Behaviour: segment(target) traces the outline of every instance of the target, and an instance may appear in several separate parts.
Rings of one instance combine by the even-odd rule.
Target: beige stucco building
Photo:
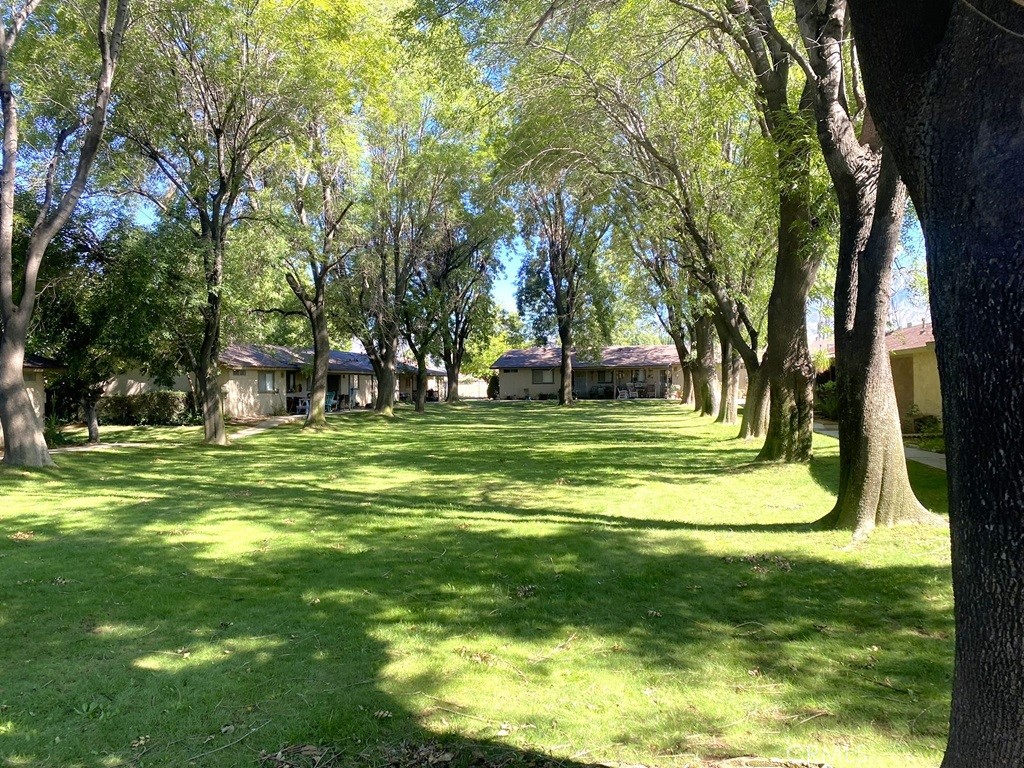
[[[670,345],[648,345],[644,346],[616,346],[603,348],[599,361],[580,359],[575,352],[572,357],[574,398],[582,399],[602,399],[643,397],[662,398],[671,396],[674,386],[682,382],[682,370],[675,347]],[[543,399],[556,398],[561,384],[560,362],[561,347],[535,347],[508,351],[491,366],[499,375],[500,399]]]
[[[913,408],[918,415],[942,416],[942,403],[932,325],[923,323],[893,331],[885,336],[889,351],[894,385],[899,412],[905,429],[913,429],[910,414]]]
[[[308,398],[311,385],[312,351],[269,345],[229,344],[221,353],[218,379],[223,399],[225,416],[229,418],[245,418],[293,413],[301,409],[304,400]],[[369,358],[364,354],[331,350],[330,354],[327,390],[334,394],[334,408],[363,407],[372,404],[376,397],[376,379]],[[136,371],[117,376],[108,383],[105,394],[138,394],[155,389],[170,389],[186,392],[193,391],[193,382],[189,376],[178,376],[170,387],[161,387],[143,373]],[[411,399],[415,379],[413,366],[400,362],[395,393],[403,399]],[[442,372],[431,368],[429,386],[442,398],[446,379]]]

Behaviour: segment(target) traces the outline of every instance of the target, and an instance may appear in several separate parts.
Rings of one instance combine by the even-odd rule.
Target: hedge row
[[[180,425],[186,420],[188,409],[188,397],[184,392],[170,391],[155,391],[132,395],[115,395],[102,397],[98,405],[98,414],[101,422],[108,424],[125,425]]]

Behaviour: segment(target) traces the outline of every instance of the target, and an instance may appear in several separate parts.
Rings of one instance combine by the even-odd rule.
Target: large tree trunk
[[[82,397],[82,403],[88,434],[88,443],[93,444],[98,444],[100,440],[99,424],[97,407],[101,392],[95,392],[89,391]]]
[[[382,416],[390,417],[394,416],[396,381],[397,383],[397,337],[384,344],[377,361],[373,363],[378,386],[377,394],[374,406],[375,411]]]
[[[836,191],[840,215],[840,235],[835,294],[836,381],[839,404],[840,479],[837,504],[820,522],[826,526],[853,529],[857,540],[868,535],[876,526],[934,519],[917,501],[909,482],[885,336],[893,264],[905,211],[906,193],[891,155],[884,156],[870,114],[865,115],[859,137],[846,102],[843,47],[848,39],[846,0],[829,0],[824,4],[808,0],[796,0],[798,18],[815,79],[815,104],[819,141]]]
[[[747,368],[748,380],[748,385],[739,438],[744,439],[755,439],[764,436],[768,430],[769,402],[769,396],[767,382],[767,376],[763,365],[759,365],[754,369]]]
[[[220,295],[211,291],[204,312],[204,337],[198,361],[199,368],[196,372],[202,404],[204,431],[204,440],[206,444],[224,446],[228,444],[223,412],[223,404],[220,390],[218,365],[221,303]]]
[[[307,307],[307,316],[310,322],[314,343],[313,375],[310,393],[310,404],[303,428],[321,428],[326,426],[326,398],[328,381],[330,350],[329,334],[322,294],[318,299]]]
[[[799,112],[776,114],[779,174],[780,178],[778,248],[773,285],[768,307],[767,350],[764,363],[769,389],[769,422],[765,443],[757,458],[768,461],[803,462],[810,460],[813,434],[813,397],[814,371],[808,348],[806,318],[808,294],[814,283],[821,257],[815,250],[811,182],[811,158],[814,123],[802,107]],[[805,89],[805,102],[810,100]]]
[[[1024,177],[1024,78],[1024,7],[1004,0],[975,0],[969,5],[947,1],[927,7],[888,0],[851,0],[850,4],[871,110],[908,186],[922,223],[927,247],[931,303],[942,392],[947,454],[956,644],[949,740],[942,768],[1018,768],[1024,764],[1024,480],[1024,406],[1020,382],[1024,380],[1024,260],[1022,184]]]
[[[415,409],[416,413],[424,413],[426,401],[428,385],[428,375],[425,355],[417,356],[417,372],[415,378],[415,391],[414,395]]]
[[[721,390],[718,413],[716,422],[731,425],[738,423],[738,400],[740,359],[733,347],[729,330],[724,320],[716,316],[715,323],[719,338],[721,353]]]
[[[454,364],[445,359],[445,366],[447,382],[447,387],[446,402],[451,403],[455,403],[460,400],[459,389],[460,368]]]
[[[703,316],[694,323],[694,333],[695,363],[693,371],[695,406],[696,413],[707,416],[715,416],[719,408],[720,387],[715,357],[715,326],[711,316]]]
[[[561,379],[558,393],[560,406],[572,405],[573,399],[572,379],[573,375],[572,360],[572,338],[571,329],[567,326],[558,328],[561,342],[561,348],[560,371]]]
[[[877,525],[889,526],[899,523],[932,521],[932,515],[920,505],[909,483],[885,331],[892,271],[905,205],[905,190],[892,159],[883,159],[880,172],[855,194],[856,200],[842,200],[840,207],[843,224],[835,292],[836,320],[836,378],[839,403],[840,479],[837,503],[831,512],[820,521],[824,526],[853,529],[856,540],[866,537]]]
[[[25,334],[23,330],[24,325],[16,322],[7,324],[0,339],[0,425],[5,464],[24,467],[41,467],[53,465],[43,434],[42,426],[33,406],[24,381]]]
[[[681,384],[680,403],[685,406],[693,406],[695,402],[694,393],[694,382],[692,368],[693,362],[687,362],[682,365],[681,370],[682,381]]]

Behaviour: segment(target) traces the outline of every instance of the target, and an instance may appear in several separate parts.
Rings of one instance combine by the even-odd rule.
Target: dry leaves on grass
[[[269,768],[334,768],[341,765],[339,753],[331,747],[325,747],[309,744],[287,746],[271,754],[261,752],[259,758],[260,765]]]

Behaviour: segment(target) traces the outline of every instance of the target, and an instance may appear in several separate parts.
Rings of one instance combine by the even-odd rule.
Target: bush
[[[932,415],[923,415],[914,418],[914,429],[916,433],[928,436],[935,436],[942,435],[942,425],[939,417]]]
[[[815,410],[823,419],[834,420],[838,417],[838,410],[839,406],[837,388],[835,381],[830,381],[818,385],[815,401]]]
[[[488,399],[495,400],[499,399],[500,394],[499,379],[499,375],[495,374],[490,377],[487,388],[487,395]]]
[[[171,391],[153,391],[135,395],[115,395],[102,397],[98,405],[99,416],[103,423],[129,426],[142,425],[179,425],[185,422],[187,417],[187,395],[181,392]]]

